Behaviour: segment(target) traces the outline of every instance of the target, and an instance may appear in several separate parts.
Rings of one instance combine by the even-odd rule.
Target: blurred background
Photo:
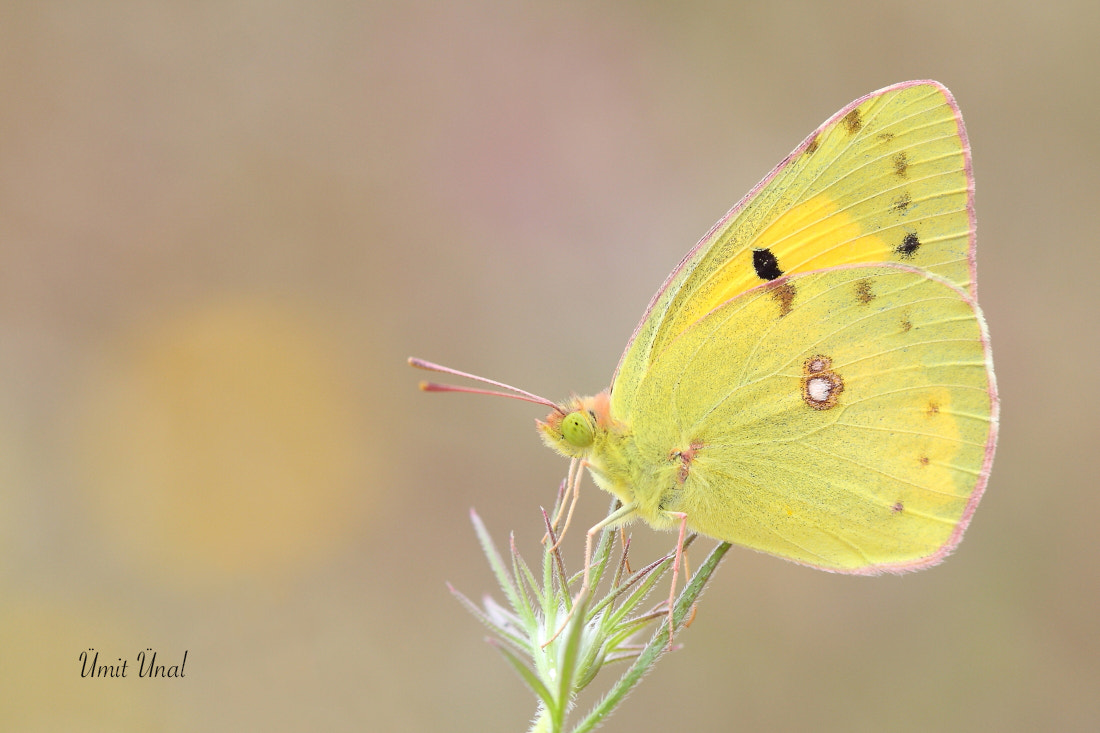
[[[978,193],[980,298],[990,325],[1003,404],[1000,447],[991,482],[963,545],[942,567],[912,576],[869,579],[828,575],[736,548],[726,557],[679,652],[660,663],[605,730],[1094,730],[1100,727],[1100,566],[1097,425],[1100,390],[1078,391],[1099,373],[1096,200],[1100,178],[1100,6],[1092,2],[921,3],[207,2],[0,3],[0,730],[523,731],[534,709],[530,694],[444,587],[447,580],[476,599],[495,587],[467,518],[474,506],[501,543],[512,530],[522,551],[537,558],[541,505],[550,505],[566,464],[541,446],[532,425],[544,410],[525,403],[417,392],[411,354],[509,382],[554,399],[603,389],[647,301],[682,255],[731,205],[817,125],[850,100],[895,81],[935,77],[958,96],[973,144]],[[181,680],[115,679],[81,679],[80,653],[94,648],[102,664],[156,650],[158,664],[187,663]],[[635,558],[655,558],[673,539],[637,526]],[[603,517],[608,499],[587,483],[578,524]]]

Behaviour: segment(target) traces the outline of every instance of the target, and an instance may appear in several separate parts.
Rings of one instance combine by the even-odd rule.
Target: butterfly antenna
[[[506,397],[534,403],[549,407],[564,415],[568,412],[559,405],[547,399],[507,384],[461,371],[413,357],[409,357],[407,362],[412,367],[456,376],[499,387],[509,392],[451,385],[422,381],[419,386],[422,391],[431,392],[455,392]]]

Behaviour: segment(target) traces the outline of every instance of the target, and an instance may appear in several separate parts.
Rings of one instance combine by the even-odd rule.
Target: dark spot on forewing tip
[[[915,233],[907,233],[900,244],[896,246],[895,251],[900,257],[907,259],[913,257],[922,244]]]
[[[860,110],[856,108],[848,112],[843,119],[843,123],[846,131],[849,135],[857,133],[862,128],[863,123]]]

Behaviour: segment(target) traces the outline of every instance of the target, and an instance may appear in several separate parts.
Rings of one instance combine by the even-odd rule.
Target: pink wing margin
[[[971,150],[961,112],[955,99],[945,85],[933,80],[912,80],[888,86],[865,95],[853,101],[834,114],[808,136],[730,209],[685,255],[654,295],[630,337],[613,374],[613,386],[623,363],[643,325],[650,316],[657,303],[674,281],[718,231],[722,229],[766,186],[793,160],[800,156],[822,131],[842,119],[853,109],[870,99],[911,87],[923,85],[933,87],[943,94],[955,117],[964,155],[964,167],[967,183],[967,211],[969,222],[968,262],[971,285],[969,293],[970,299],[976,299],[976,219],[974,205],[974,181]]]

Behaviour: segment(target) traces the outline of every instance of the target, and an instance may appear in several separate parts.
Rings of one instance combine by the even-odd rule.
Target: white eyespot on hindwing
[[[843,392],[844,382],[840,375],[833,371],[831,358],[823,355],[816,355],[811,357],[804,362],[801,383],[802,398],[811,407],[816,410],[825,410],[834,407],[837,403],[839,394]]]

